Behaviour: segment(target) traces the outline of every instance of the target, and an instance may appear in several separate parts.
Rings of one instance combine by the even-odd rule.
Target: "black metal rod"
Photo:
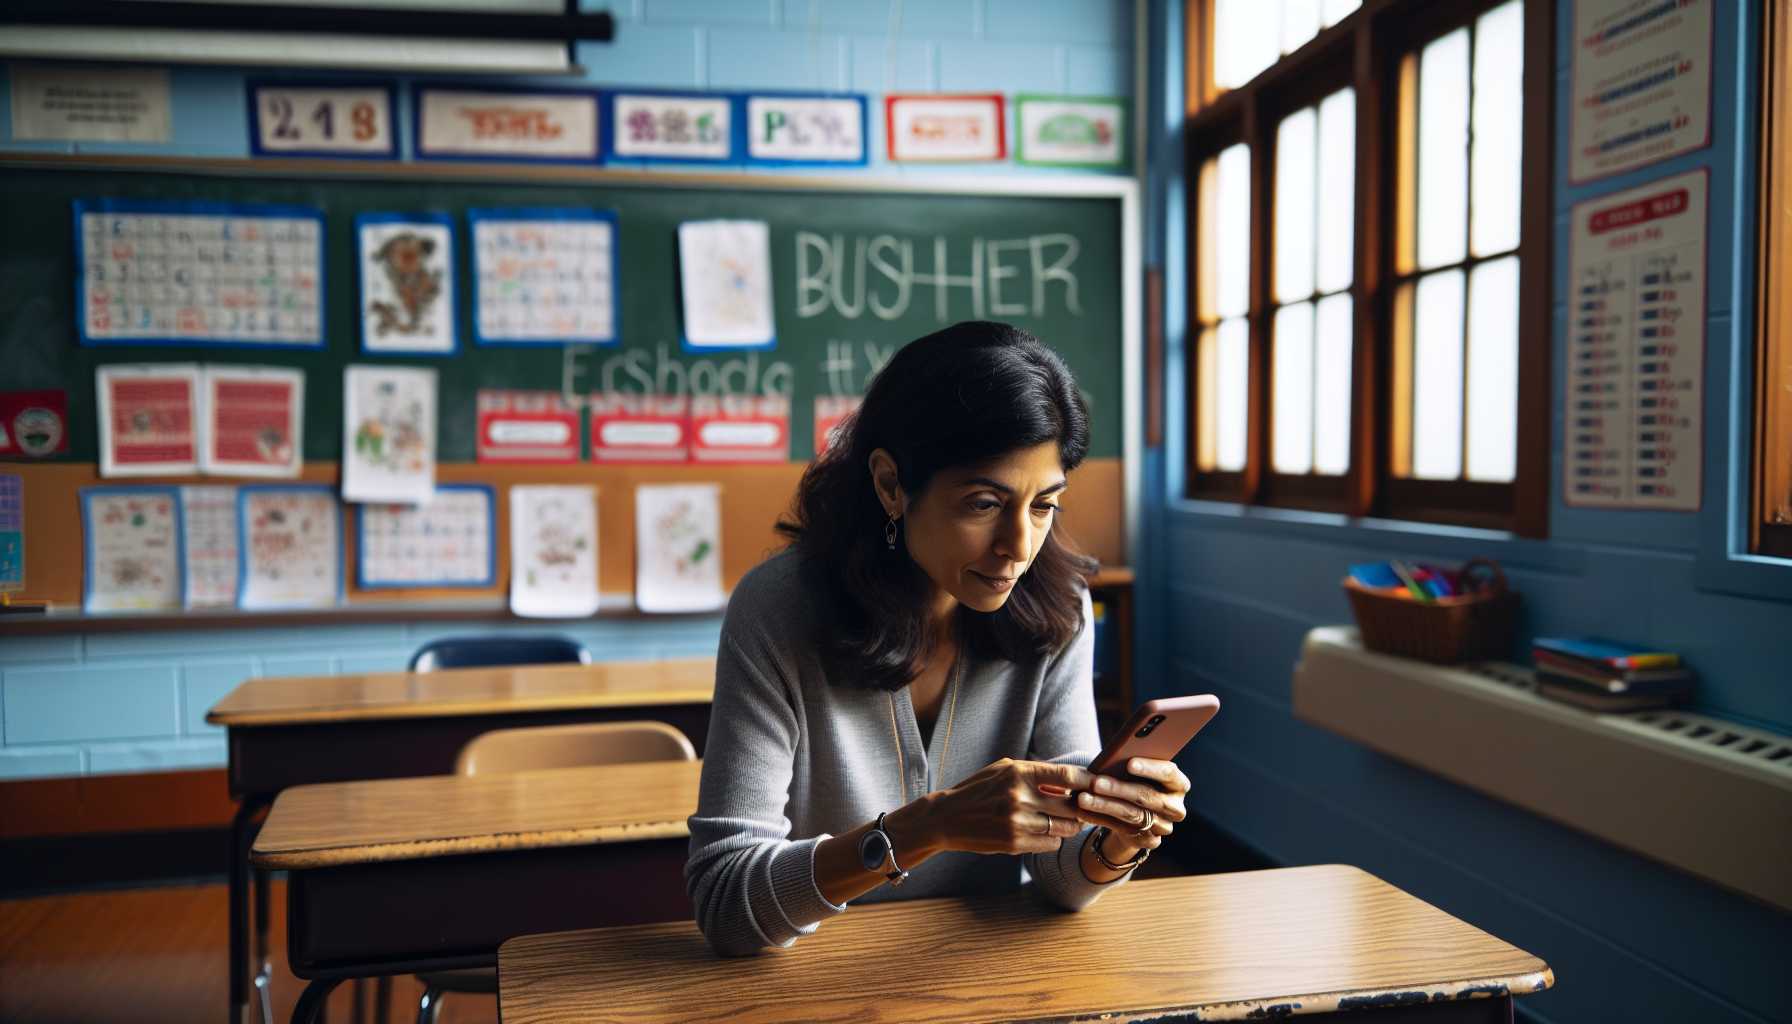
[[[14,0],[0,4],[0,23],[105,27],[324,33],[383,36],[557,41],[586,40],[608,42],[614,39],[615,23],[609,12],[542,14],[499,13],[430,9],[380,10],[326,7],[272,6],[143,0]]]

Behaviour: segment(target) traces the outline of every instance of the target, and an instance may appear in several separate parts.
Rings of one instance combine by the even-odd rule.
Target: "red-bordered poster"
[[[580,419],[578,410],[557,391],[534,390],[480,389],[477,393],[477,461],[484,463],[542,464],[577,463],[581,449]]]
[[[304,371],[277,367],[207,366],[202,376],[206,431],[200,470],[208,474],[277,478],[297,478],[302,467]]]
[[[789,461],[789,400],[781,396],[695,396],[691,401],[691,461],[695,463],[772,463]]]
[[[96,369],[98,416],[102,477],[190,474],[196,470],[200,454],[200,368],[197,364],[106,365]]]
[[[591,432],[590,445],[592,463],[676,464],[688,461],[690,453],[689,399],[681,395],[659,395],[607,392],[592,395],[589,403]]]
[[[886,97],[886,122],[888,154],[890,161],[998,162],[1006,157],[1004,98],[1001,94],[950,95],[940,94],[893,94]]]

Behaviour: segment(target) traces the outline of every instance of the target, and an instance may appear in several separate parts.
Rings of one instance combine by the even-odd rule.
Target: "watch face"
[[[886,861],[890,847],[887,835],[881,831],[873,830],[865,835],[861,841],[860,850],[862,863],[866,870],[879,870]]]

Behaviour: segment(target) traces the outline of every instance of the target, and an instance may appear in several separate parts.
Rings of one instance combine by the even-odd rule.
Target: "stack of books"
[[[1696,674],[1682,663],[1678,654],[1595,638],[1559,637],[1536,639],[1532,645],[1538,694],[1585,708],[1605,712],[1621,712],[1669,706],[1689,700],[1696,685]]]

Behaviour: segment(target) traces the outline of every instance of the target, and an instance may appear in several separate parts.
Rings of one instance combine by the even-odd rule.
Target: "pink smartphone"
[[[1141,705],[1107,744],[1089,767],[1092,772],[1125,778],[1130,776],[1125,767],[1130,758],[1138,757],[1170,761],[1218,712],[1220,705],[1218,698],[1211,694],[1200,695],[1153,700]]]

